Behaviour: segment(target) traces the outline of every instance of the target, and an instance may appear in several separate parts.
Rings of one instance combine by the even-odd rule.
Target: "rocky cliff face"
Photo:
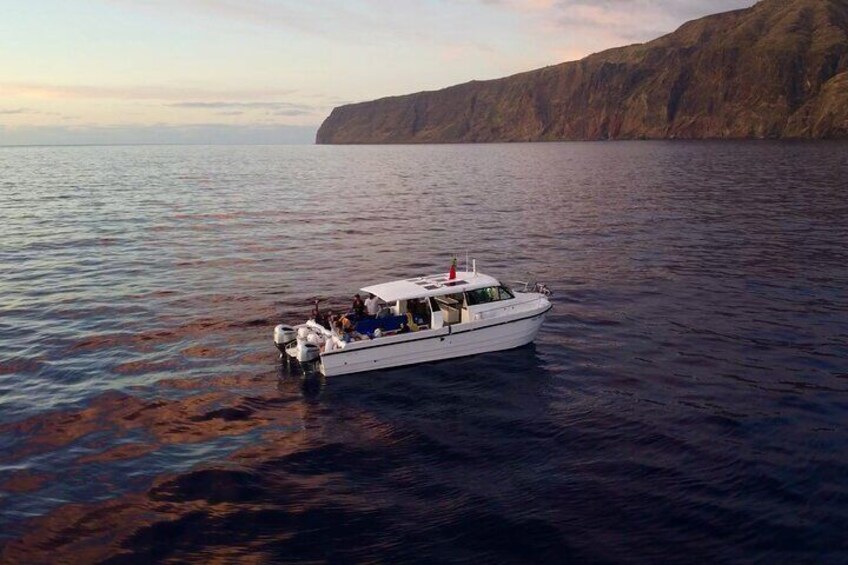
[[[686,24],[673,33],[648,43],[609,50],[583,59],[492,81],[472,82],[437,91],[400,96],[335,108],[319,129],[317,143],[411,143],[584,140],[654,138],[812,138],[848,137],[848,0],[763,0],[752,8],[710,16]]]

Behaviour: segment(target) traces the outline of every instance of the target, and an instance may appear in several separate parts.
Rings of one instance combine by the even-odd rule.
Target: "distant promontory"
[[[318,130],[317,144],[344,144],[488,142],[630,139],[848,138],[848,0],[763,0],[751,8],[714,15],[684,24],[679,30],[651,42],[603,51],[576,62],[560,64],[496,80],[470,82],[440,90],[336,107]]]

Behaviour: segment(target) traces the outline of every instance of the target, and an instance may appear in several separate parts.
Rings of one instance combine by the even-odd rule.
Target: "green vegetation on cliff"
[[[751,8],[711,16],[687,23],[673,33],[652,42],[609,50],[583,59],[491,81],[475,81],[437,91],[388,98],[335,108],[319,129],[317,143],[419,143],[581,140],[657,138],[815,138],[848,137],[848,0],[764,0]]]

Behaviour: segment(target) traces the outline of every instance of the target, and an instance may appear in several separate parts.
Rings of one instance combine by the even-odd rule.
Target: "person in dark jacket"
[[[364,302],[361,297],[360,294],[356,294],[353,301],[352,309],[356,316],[360,320],[365,318],[366,311],[366,307]]]
[[[327,329],[331,327],[328,321],[325,317],[320,311],[317,304],[316,304],[311,311],[310,318],[316,323]]]

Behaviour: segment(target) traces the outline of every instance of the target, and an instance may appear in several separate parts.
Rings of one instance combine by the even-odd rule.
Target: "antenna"
[[[467,250],[466,253],[466,258],[465,271],[468,272],[469,268],[469,255]]]

